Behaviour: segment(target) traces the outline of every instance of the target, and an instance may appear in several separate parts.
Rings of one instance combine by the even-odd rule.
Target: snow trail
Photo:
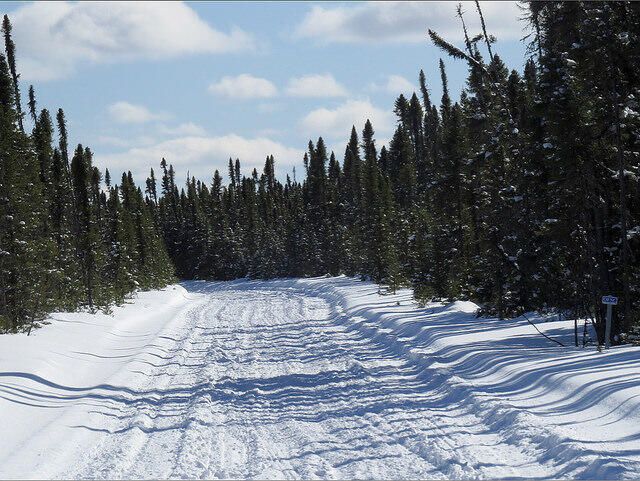
[[[437,335],[425,331],[427,312],[461,335],[452,318],[470,317],[468,304],[456,304],[455,316],[442,305],[418,310],[404,292],[393,296],[378,296],[370,284],[341,278],[332,279],[184,283],[183,299],[152,335],[136,329],[117,333],[128,341],[104,345],[79,357],[94,364],[118,362],[118,367],[100,382],[79,387],[38,379],[0,378],[3,408],[22,401],[60,411],[23,440],[19,447],[0,461],[0,478],[146,478],[369,479],[428,478],[433,479],[602,477],[637,477],[638,454],[627,450],[625,457],[606,453],[607,448],[564,437],[539,419],[540,413],[517,406],[518,396],[530,396],[521,383],[509,391],[509,402],[487,389],[487,373],[502,375],[510,360],[501,359],[480,368],[485,377],[468,375],[489,360],[439,346]],[[542,354],[525,349],[510,361],[536,362]],[[548,411],[555,401],[547,396],[543,403]],[[423,316],[419,323],[409,322],[414,316]],[[24,410],[44,409],[20,404]]]

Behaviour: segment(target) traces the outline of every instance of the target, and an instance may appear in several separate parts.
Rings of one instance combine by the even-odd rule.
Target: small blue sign
[[[602,303],[604,304],[617,305],[618,301],[618,299],[617,297],[609,296],[603,296],[602,299]]]

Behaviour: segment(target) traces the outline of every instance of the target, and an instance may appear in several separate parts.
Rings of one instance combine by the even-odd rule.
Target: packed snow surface
[[[60,313],[52,315],[50,324],[32,333],[0,337],[0,478],[368,478],[638,478],[640,474],[640,348],[618,346],[606,352],[572,347],[573,321],[536,322],[539,329],[569,345],[563,348],[545,339],[524,319],[504,320],[475,318],[476,305],[468,302],[436,303],[418,307],[407,290],[381,296],[376,285],[344,277],[264,281],[190,282],[139,295],[110,314]]]

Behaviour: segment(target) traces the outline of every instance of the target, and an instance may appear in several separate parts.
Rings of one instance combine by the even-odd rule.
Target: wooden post
[[[609,349],[611,344],[610,339],[611,329],[612,307],[613,305],[617,305],[618,301],[618,297],[608,296],[602,296],[602,303],[607,305],[606,323],[605,330],[605,348]]]
[[[611,326],[612,310],[612,306],[611,304],[607,304],[606,326],[605,333],[605,348],[608,349],[610,348],[610,340]]]

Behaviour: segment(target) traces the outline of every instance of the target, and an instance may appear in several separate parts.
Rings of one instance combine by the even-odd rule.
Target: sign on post
[[[602,303],[607,305],[606,325],[605,332],[605,347],[607,350],[610,346],[611,320],[612,316],[612,306],[618,304],[618,298],[613,296],[602,296]]]

